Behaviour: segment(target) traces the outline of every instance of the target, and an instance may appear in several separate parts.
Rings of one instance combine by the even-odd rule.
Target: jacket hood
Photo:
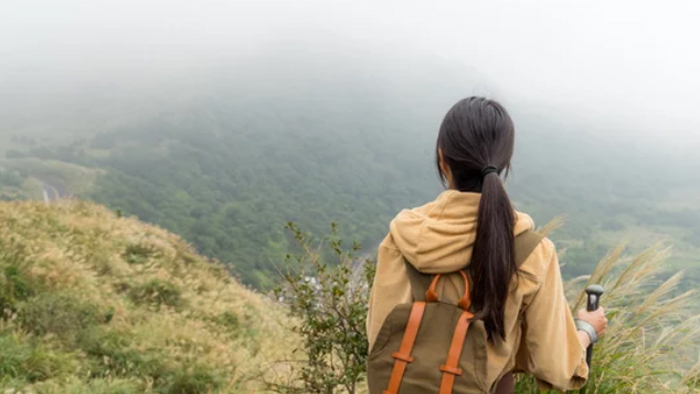
[[[436,200],[421,207],[400,212],[390,224],[390,234],[396,246],[407,261],[420,271],[431,274],[453,272],[467,266],[471,259],[473,246],[476,236],[476,228],[478,209],[481,196],[479,193],[470,193],[448,190],[439,195]],[[534,230],[534,221],[527,215],[517,211],[517,221],[514,231],[516,236],[528,230]]]

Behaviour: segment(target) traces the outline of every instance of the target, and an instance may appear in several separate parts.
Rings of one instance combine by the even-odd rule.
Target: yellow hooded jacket
[[[544,239],[520,268],[519,281],[507,299],[505,314],[506,339],[489,344],[488,354],[489,364],[487,381],[494,382],[505,372],[515,369],[530,373],[536,377],[541,389],[575,390],[585,385],[588,374],[585,353],[578,336],[574,321],[565,297],[558,258],[553,243],[548,239]],[[480,194],[449,190],[442,193],[435,201],[418,208],[403,211],[391,222],[389,234],[380,245],[375,279],[370,300],[367,328],[371,348],[386,317],[397,305],[413,302],[405,264],[406,260],[420,271],[427,274],[450,273],[465,268],[471,260],[472,247],[475,241],[477,216]],[[447,300],[457,300],[462,281],[457,274],[441,282],[438,293],[445,295]],[[519,213],[514,235],[534,229],[534,223],[529,216]]]

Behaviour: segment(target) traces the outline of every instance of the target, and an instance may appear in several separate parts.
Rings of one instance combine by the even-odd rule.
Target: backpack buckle
[[[440,367],[440,369],[442,372],[456,376],[461,376],[463,372],[463,370],[459,368],[454,368],[444,365]]]
[[[407,363],[413,363],[414,359],[415,358],[408,356],[410,355],[406,355],[396,352],[397,353],[393,353],[392,357],[398,360],[403,361]]]

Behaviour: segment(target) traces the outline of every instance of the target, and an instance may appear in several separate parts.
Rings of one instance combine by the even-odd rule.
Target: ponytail
[[[514,253],[514,230],[516,215],[500,177],[502,173],[508,174],[514,147],[514,125],[506,110],[495,101],[477,97],[472,97],[460,101],[452,107],[443,120],[438,137],[436,157],[440,178],[452,188],[460,191],[481,193],[476,229],[476,238],[473,248],[472,259],[467,268],[473,281],[471,297],[476,319],[484,321],[489,341],[494,341],[498,338],[505,339],[504,312],[513,277],[518,274]]]
[[[472,301],[478,317],[484,321],[489,340],[493,341],[497,336],[505,340],[504,316],[506,301],[509,293],[512,276],[517,275],[518,268],[515,261],[514,248],[514,237],[515,213],[502,181],[496,172],[486,173],[484,175],[476,229],[476,239],[473,248],[472,260],[469,269],[473,280],[472,291]]]

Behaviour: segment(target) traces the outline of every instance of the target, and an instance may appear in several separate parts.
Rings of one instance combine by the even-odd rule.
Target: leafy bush
[[[238,315],[230,311],[226,311],[214,319],[216,323],[224,327],[233,332],[236,332],[240,330],[242,325],[241,320]]]
[[[85,329],[91,326],[106,322],[106,317],[96,305],[87,302],[68,292],[60,292],[58,293],[44,293],[30,299],[20,305],[18,312],[18,323],[26,330],[36,335],[52,334],[68,340],[70,345]]]
[[[103,326],[92,329],[81,340],[80,347],[91,359],[90,371],[92,377],[103,378],[112,377],[138,379],[143,382],[144,380],[152,382],[153,390],[159,393],[168,394],[183,394],[211,392],[222,384],[216,368],[199,364],[193,365],[185,360],[175,360],[157,348],[141,348],[133,346],[134,338],[130,333]]]
[[[26,299],[34,294],[31,284],[24,276],[22,270],[16,265],[12,264],[4,267],[0,276],[0,312],[5,316],[16,311],[16,307],[18,302]]]
[[[48,345],[30,337],[4,329],[0,333],[0,380],[11,378],[30,383],[71,374],[77,371],[78,363],[73,354],[56,351]]]
[[[183,300],[181,296],[181,291],[175,284],[165,281],[157,279],[153,279],[143,284],[132,287],[129,291],[129,295],[132,301],[137,304],[151,304],[157,307],[164,305],[171,307],[178,307],[183,305]]]
[[[284,275],[284,284],[275,291],[276,296],[287,304],[294,323],[290,328],[303,338],[294,354],[303,354],[303,358],[286,362],[293,371],[289,382],[268,384],[268,388],[279,393],[319,394],[340,393],[356,393],[365,374],[368,345],[365,330],[369,294],[368,289],[374,275],[374,262],[369,259],[359,263],[354,254],[360,250],[358,243],[346,250],[343,245],[342,240],[338,239],[335,224],[332,228],[332,237],[323,240],[317,249],[309,236],[290,223],[288,228],[301,250],[300,254],[287,256],[288,271]],[[322,246],[326,246],[335,256],[336,262],[325,261]]]
[[[97,377],[122,377],[141,378],[146,377],[156,382],[167,373],[164,363],[165,356],[159,352],[147,349],[136,349],[132,347],[133,337],[130,333],[116,329],[102,326],[87,331],[80,341],[79,346],[91,359],[91,375]]]
[[[130,244],[126,249],[122,257],[130,264],[145,264],[148,260],[152,253],[152,251],[149,247],[139,244]]]
[[[137,346],[135,336],[130,332],[106,326],[94,326],[81,337],[79,346],[89,357],[91,377],[113,377],[137,379],[151,382],[154,392],[166,394],[182,394],[211,392],[223,383],[215,366],[196,364],[193,367],[191,362],[177,358],[173,358],[156,345],[150,346]]]
[[[27,273],[27,269],[32,262],[28,259],[29,252],[27,244],[13,237],[0,237],[0,316],[7,317],[16,311],[17,303],[26,299],[36,293],[38,286]]]
[[[223,379],[215,374],[212,369],[200,365],[196,365],[192,367],[183,367],[176,370],[167,378],[167,383],[161,388],[157,389],[158,392],[164,394],[191,394],[210,393],[214,391],[223,384]]]

